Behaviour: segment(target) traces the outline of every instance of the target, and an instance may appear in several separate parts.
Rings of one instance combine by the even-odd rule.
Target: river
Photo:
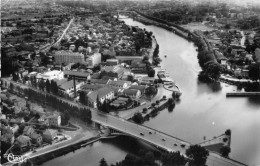
[[[198,74],[201,70],[197,58],[196,48],[193,44],[170,32],[161,28],[154,26],[147,26],[141,23],[125,17],[124,20],[127,25],[136,26],[152,31],[160,47],[160,56],[162,60],[161,66],[166,69],[172,78],[177,82],[183,93],[181,97],[181,101],[177,104],[172,112],[168,112],[168,110],[161,111],[159,115],[144,124],[148,126],[165,132],[172,135],[188,141],[192,143],[198,143],[202,142],[204,136],[208,139],[223,133],[227,129],[231,129],[232,133],[231,148],[230,157],[234,159],[253,166],[260,165],[260,98],[226,98],[225,92],[236,90],[235,87],[222,84],[207,84],[201,83],[197,80]],[[99,142],[70,154],[52,160],[43,164],[44,166],[59,165],[71,165],[75,166],[88,165],[97,165],[101,158],[105,158],[110,163],[114,163],[118,160],[122,160],[127,153],[133,153],[132,149],[119,142],[125,142],[123,140],[114,142]],[[167,55],[166,59],[163,55]]]

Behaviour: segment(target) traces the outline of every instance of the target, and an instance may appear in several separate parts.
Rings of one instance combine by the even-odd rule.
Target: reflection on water
[[[167,70],[172,78],[177,82],[183,93],[181,97],[181,102],[176,105],[173,111],[165,110],[161,111],[157,116],[144,124],[145,125],[162,131],[193,143],[197,143],[202,142],[204,136],[209,139],[222,133],[227,129],[231,129],[232,133],[231,150],[230,157],[242,162],[252,165],[260,165],[260,146],[259,142],[260,138],[260,99],[255,97],[243,98],[245,97],[231,98],[226,98],[226,92],[231,92],[237,88],[222,83],[210,84],[198,83],[198,75],[201,69],[198,63],[196,49],[193,44],[161,28],[153,26],[146,26],[131,19],[125,19],[126,24],[140,27],[152,31],[160,46],[160,56],[162,60],[161,66]],[[71,165],[79,166],[91,165],[95,166],[104,157],[110,163],[114,163],[123,159],[127,153],[134,153],[137,149],[131,149],[133,144],[126,139],[126,141],[112,141],[95,143],[92,147],[84,148],[59,158],[50,161],[44,164],[44,166],[56,166]],[[163,57],[167,54],[167,58]]]
[[[97,166],[99,165],[99,161],[104,157],[108,164],[114,164],[119,161],[122,161],[128,153],[134,155],[138,153],[140,149],[147,150],[154,150],[156,149],[152,147],[143,142],[141,142],[133,138],[125,136],[121,136],[111,139],[105,139],[101,141],[97,142],[75,151],[49,161],[43,164],[42,166]]]
[[[183,93],[181,97],[181,103],[176,105],[173,112],[165,111],[161,111],[159,115],[147,122],[145,122],[145,125],[149,126],[189,141],[193,143],[203,142],[203,136],[210,138],[222,133],[227,129],[232,129],[231,153],[231,157],[239,161],[253,165],[254,164],[260,164],[260,149],[259,142],[254,138],[260,138],[260,132],[258,132],[260,127],[260,102],[259,98],[226,98],[226,92],[231,92],[237,89],[236,87],[220,83],[214,83],[206,84],[198,81],[198,75],[201,70],[198,62],[196,49],[192,43],[188,42],[172,33],[160,28],[153,26],[146,26],[131,19],[125,20],[126,24],[145,28],[149,31],[152,31],[160,47],[160,55],[162,59],[162,63],[161,66],[167,70],[172,78],[175,80],[180,87]],[[247,148],[246,154],[244,150],[246,146]],[[167,58],[163,57],[167,54]],[[250,149],[251,146],[255,147]]]
[[[248,101],[249,105],[256,108],[255,111],[260,111],[260,97],[259,96],[255,96],[253,97],[248,97]]]

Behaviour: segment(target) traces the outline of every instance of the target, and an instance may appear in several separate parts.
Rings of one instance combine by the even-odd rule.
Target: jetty
[[[255,96],[259,96],[260,98],[260,92],[227,92],[226,95],[226,97],[246,97]]]

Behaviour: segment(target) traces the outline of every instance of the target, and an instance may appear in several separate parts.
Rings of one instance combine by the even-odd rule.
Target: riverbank
[[[82,146],[86,146],[95,142],[99,141],[102,138],[98,136],[96,136],[88,139],[77,142],[73,144],[67,145],[64,146],[41,154],[34,156],[30,156],[30,160],[33,164],[40,165],[45,162],[60,156],[64,155],[68,153],[73,152],[78,149],[82,147]]]
[[[146,18],[146,21],[145,19],[141,19],[141,23],[142,21],[146,23],[148,22],[152,25],[154,25],[165,29],[172,32],[181,37],[185,39],[190,42],[193,42],[198,48],[198,55],[199,63],[203,71],[206,71],[206,69],[208,62],[212,62],[214,64],[218,64],[215,53],[211,45],[204,36],[201,32],[197,31],[193,32],[178,25],[173,23],[170,23],[164,20],[158,18],[152,17],[138,11],[134,10],[134,11],[142,17]],[[204,75],[206,75],[209,77],[210,74],[207,74],[204,72]]]
[[[152,31],[160,46],[160,53],[163,55],[168,55],[167,58],[161,57],[163,59],[161,66],[169,71],[169,75],[175,79],[181,87],[184,95],[182,96],[180,104],[177,104],[173,112],[161,111],[159,115],[149,121],[145,122],[145,125],[165,131],[168,133],[174,133],[194,143],[201,142],[203,136],[210,138],[214,137],[216,133],[219,133],[228,128],[234,129],[234,130],[231,148],[232,148],[231,157],[239,161],[247,163],[257,163],[258,159],[254,158],[252,161],[252,154],[259,154],[257,150],[252,149],[247,151],[248,155],[245,155],[243,151],[246,147],[250,146],[255,142],[253,138],[245,138],[244,132],[258,137],[258,133],[243,130],[248,124],[254,126],[260,123],[255,116],[259,115],[259,111],[255,111],[260,108],[256,101],[246,98],[238,98],[226,99],[226,91],[233,91],[236,87],[226,85],[221,83],[221,87],[205,83],[198,82],[198,74],[202,69],[198,66],[196,47],[182,38],[171,32],[156,26],[146,26],[134,20],[121,18],[129,25],[147,29],[148,31]],[[233,118],[234,114],[238,117],[244,119],[247,123],[242,124],[235,120],[229,121]],[[245,146],[241,138],[246,139],[250,139],[251,142],[247,142]],[[255,126],[254,130],[258,130]]]

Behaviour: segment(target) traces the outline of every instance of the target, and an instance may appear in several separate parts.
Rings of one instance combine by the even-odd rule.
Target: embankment
[[[98,135],[97,137],[93,137],[89,139],[78,142],[77,143],[66,146],[56,149],[53,150],[36,156],[30,158],[30,160],[33,164],[38,165],[40,165],[45,162],[60,156],[64,155],[73,151],[73,152],[78,149],[82,147],[83,145],[86,146],[89,144],[93,143],[100,140],[101,139]]]
[[[167,22],[167,21],[157,18],[149,16],[145,14],[138,11],[134,10],[134,12],[147,19],[136,19],[138,20],[145,23],[146,24],[152,24],[160,27],[170,31],[183,38],[189,41],[194,43],[198,48],[198,52],[209,52],[212,54],[206,54],[203,56],[209,56],[207,57],[202,59],[208,59],[216,63],[217,62],[213,49],[211,45],[206,39],[202,33],[198,31],[191,32],[191,31],[184,28],[176,24]],[[202,63],[201,65],[200,63],[201,67],[203,67]],[[198,57],[199,59],[202,57]],[[209,62],[207,61],[208,62],[203,62],[205,63]]]

